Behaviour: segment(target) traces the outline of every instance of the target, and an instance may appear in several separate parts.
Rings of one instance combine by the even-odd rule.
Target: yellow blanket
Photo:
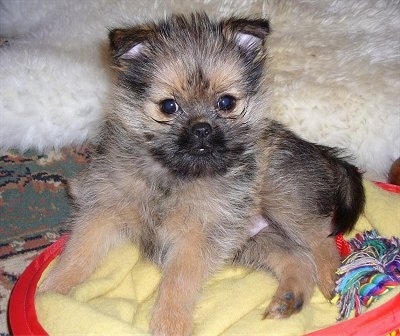
[[[125,245],[111,252],[96,272],[84,283],[76,287],[69,296],[49,293],[36,297],[36,308],[39,321],[50,335],[60,335],[73,334],[77,335],[96,334],[118,335],[129,334],[147,334],[150,312],[154,303],[156,290],[161,275],[158,269],[140,257],[136,248],[131,245]],[[334,324],[338,313],[337,307],[327,302],[317,288],[310,303],[302,311],[286,320],[261,320],[262,315],[276,288],[277,284],[273,277],[262,272],[234,267],[227,267],[207,282],[195,312],[195,335],[264,335],[269,332],[274,335],[301,335]],[[382,190],[371,183],[365,182],[367,201],[365,212],[356,225],[356,229],[352,234],[374,228],[385,237],[400,236],[400,196]],[[372,309],[400,292],[398,288],[393,290],[372,306]]]

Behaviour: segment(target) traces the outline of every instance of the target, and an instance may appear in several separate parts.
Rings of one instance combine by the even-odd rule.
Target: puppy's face
[[[189,17],[176,15],[160,23],[113,30],[110,34],[111,46],[115,65],[120,71],[118,84],[116,117],[140,139],[152,157],[176,175],[185,176],[210,176],[224,173],[230,168],[246,161],[263,119],[266,101],[260,87],[263,76],[265,55],[264,40],[269,31],[268,22],[263,20],[231,19],[219,22],[212,22],[205,14],[195,14]]]

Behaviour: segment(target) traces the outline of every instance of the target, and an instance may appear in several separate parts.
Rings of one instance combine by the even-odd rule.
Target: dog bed
[[[35,296],[37,285],[62,249],[68,237],[64,237],[44,251],[27,269],[16,284],[10,300],[10,324],[14,335],[45,334],[55,335],[76,334],[147,334],[149,319],[161,273],[156,267],[141,258],[135,246],[127,244],[112,251],[97,270],[87,281],[73,289],[68,296],[51,293]],[[266,273],[235,267],[227,267],[210,279],[206,284],[195,311],[195,335],[264,335],[270,333],[276,335],[301,335],[309,333],[313,335],[363,335],[368,334],[383,335],[400,333],[400,291],[398,286],[380,298],[370,309],[359,316],[340,323],[336,321],[338,310],[336,306],[326,301],[319,290],[315,290],[310,304],[304,307],[302,311],[285,320],[261,320],[262,315],[276,288],[277,284],[273,277]],[[365,213],[359,220],[351,235],[375,228],[384,237],[400,236],[400,196],[383,190],[369,182],[365,183],[367,199]],[[399,188],[391,187],[393,191],[400,193]]]

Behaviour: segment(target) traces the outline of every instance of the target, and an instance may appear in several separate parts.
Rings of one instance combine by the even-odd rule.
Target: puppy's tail
[[[333,230],[332,235],[335,235],[341,232],[345,233],[352,229],[364,209],[365,201],[365,194],[362,182],[362,175],[357,168],[344,160],[340,160],[340,171],[338,181],[338,186],[336,198],[336,207],[333,219]]]

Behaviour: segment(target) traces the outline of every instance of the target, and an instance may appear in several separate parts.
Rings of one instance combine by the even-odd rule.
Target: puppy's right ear
[[[126,60],[133,59],[137,57],[145,51],[146,42],[155,34],[154,30],[147,26],[139,26],[130,28],[122,29],[114,29],[109,32],[110,47],[112,55],[117,64],[119,63],[119,60]]]

